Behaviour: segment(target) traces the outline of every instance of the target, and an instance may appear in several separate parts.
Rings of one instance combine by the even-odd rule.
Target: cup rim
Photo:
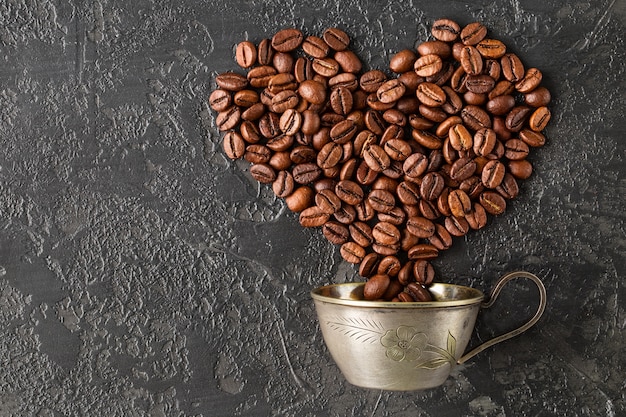
[[[349,282],[345,283],[331,284],[318,287],[310,291],[311,297],[316,301],[338,305],[351,306],[366,308],[411,309],[443,308],[461,306],[467,306],[481,303],[485,298],[484,293],[477,289],[470,287],[455,284],[441,283],[434,283],[429,286],[429,290],[435,298],[435,301],[421,302],[404,302],[382,301],[372,301],[363,299],[363,292],[364,282]],[[462,298],[453,298],[458,296],[462,296]]]

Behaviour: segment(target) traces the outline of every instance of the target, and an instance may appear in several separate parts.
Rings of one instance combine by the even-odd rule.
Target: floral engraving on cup
[[[378,340],[386,350],[386,356],[390,359],[397,362],[403,361],[412,362],[420,360],[415,367],[426,369],[435,369],[448,364],[452,367],[456,362],[455,354],[456,348],[456,339],[448,330],[447,345],[445,349],[429,343],[427,334],[420,332],[414,327],[402,325],[394,329],[385,329],[381,324],[371,320],[352,318],[337,317],[335,321],[328,321],[329,326],[349,337],[362,342],[372,343]]]

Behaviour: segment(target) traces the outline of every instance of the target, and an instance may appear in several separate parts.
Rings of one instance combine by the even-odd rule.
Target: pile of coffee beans
[[[216,124],[223,133],[223,150],[229,158],[250,161],[250,175],[260,182],[268,184],[293,212],[298,212],[302,227],[319,227],[330,242],[339,246],[342,258],[358,266],[361,277],[368,278],[364,288],[366,300],[425,301],[432,299],[427,289],[436,277],[431,261],[453,244],[453,238],[486,226],[489,216],[503,214],[509,200],[519,195],[518,182],[531,176],[533,165],[526,159],[531,149],[545,144],[543,131],[550,119],[550,93],[541,83],[543,74],[536,68],[526,68],[521,59],[500,40],[490,37],[484,24],[476,21],[463,27],[449,19],[439,19],[432,24],[432,38],[411,49],[401,50],[390,59],[388,72],[376,69],[364,71],[359,57],[350,48],[350,37],[339,28],[328,28],[321,36],[307,35],[297,28],[287,28],[257,43],[243,41],[236,46],[235,61],[246,73],[228,72],[219,74],[208,104],[217,113]]]

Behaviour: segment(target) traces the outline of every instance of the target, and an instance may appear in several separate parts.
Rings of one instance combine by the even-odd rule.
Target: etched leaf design
[[[327,323],[329,327],[337,331],[341,332],[349,337],[361,342],[372,343],[376,342],[384,331],[384,328],[378,323],[372,320],[361,318],[348,318],[339,316],[333,321],[328,321]]]
[[[447,350],[449,354],[453,357],[454,357],[456,350],[456,340],[449,331],[448,333],[447,344]]]
[[[448,359],[443,357],[438,357],[419,364],[416,368],[434,369],[438,368],[450,362],[449,361]]]

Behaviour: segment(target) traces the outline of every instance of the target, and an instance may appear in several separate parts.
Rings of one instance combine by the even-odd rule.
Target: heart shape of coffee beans
[[[478,21],[462,27],[447,18],[434,21],[431,31],[433,39],[422,42],[415,50],[401,50],[390,59],[388,72],[376,69],[362,72],[362,62],[350,48],[350,37],[339,28],[329,28],[320,36],[308,35],[295,28],[284,29],[257,44],[245,40],[236,46],[236,62],[247,73],[229,72],[218,74],[208,103],[217,114],[216,125],[223,134],[223,150],[230,159],[244,158],[251,163],[249,173],[260,182],[268,184],[293,212],[298,212],[302,227],[319,227],[330,242],[339,246],[342,258],[359,266],[359,274],[367,280],[364,290],[366,300],[423,301],[432,299],[427,289],[436,277],[431,261],[452,245],[454,238],[486,226],[489,216],[505,213],[507,201],[519,195],[518,182],[531,176],[533,166],[526,160],[530,150],[545,144],[544,128],[550,119],[550,93],[541,83],[543,74],[536,68],[525,68],[520,58],[497,39],[488,36],[488,29]]]

